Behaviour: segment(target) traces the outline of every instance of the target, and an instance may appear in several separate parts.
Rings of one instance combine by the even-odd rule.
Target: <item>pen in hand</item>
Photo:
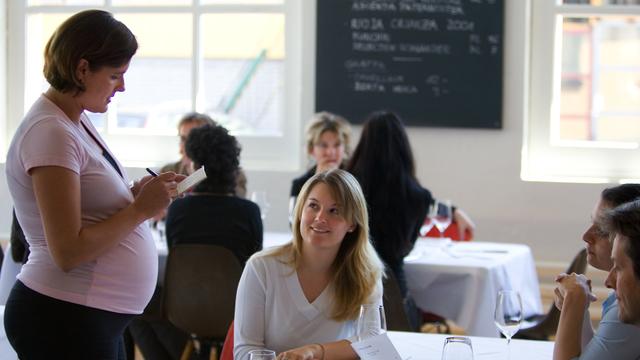
[[[146,170],[151,176],[156,177],[158,176],[158,174],[154,172],[154,171],[147,167]]]

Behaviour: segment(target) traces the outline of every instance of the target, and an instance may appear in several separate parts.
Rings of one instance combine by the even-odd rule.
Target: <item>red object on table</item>
[[[449,238],[454,241],[471,241],[473,238],[473,232],[468,229],[466,230],[463,239],[460,238],[459,233],[457,222],[452,222],[450,226],[445,230],[444,235],[445,238]],[[434,225],[430,230],[425,236],[428,237],[440,237],[440,232]]]

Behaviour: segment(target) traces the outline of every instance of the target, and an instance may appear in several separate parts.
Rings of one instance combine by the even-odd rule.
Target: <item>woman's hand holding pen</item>
[[[164,210],[170,203],[172,199],[177,196],[177,183],[185,178],[183,175],[178,175],[172,172],[166,172],[155,177],[151,176],[144,176],[139,182],[137,192],[135,183],[132,189],[135,197],[134,204],[139,211],[147,218],[153,217]]]

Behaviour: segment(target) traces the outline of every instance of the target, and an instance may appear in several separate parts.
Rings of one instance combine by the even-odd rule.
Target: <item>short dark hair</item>
[[[640,184],[624,184],[604,189],[601,194],[601,199],[605,202],[611,207],[616,207],[624,203],[632,201],[636,199],[640,198]]]
[[[208,178],[194,188],[194,192],[234,193],[236,177],[236,175],[239,170],[239,157],[241,149],[235,137],[229,134],[228,130],[219,125],[204,125],[190,130],[185,146],[186,154],[194,163],[194,167],[197,168],[204,165]]]
[[[100,10],[86,10],[73,15],[59,26],[46,44],[44,54],[44,75],[49,84],[55,89],[64,93],[72,91],[81,92],[85,90],[84,86],[76,76],[76,69],[81,59],[87,60],[90,71],[96,71],[105,66],[119,67],[129,62],[137,50],[138,44],[134,35],[123,23],[115,19],[111,13]]]
[[[635,275],[637,279],[640,279],[640,200],[636,200],[625,203],[605,212],[604,217],[604,224],[607,231],[611,234],[617,234],[628,238],[627,245],[624,250],[626,254],[632,260]]]

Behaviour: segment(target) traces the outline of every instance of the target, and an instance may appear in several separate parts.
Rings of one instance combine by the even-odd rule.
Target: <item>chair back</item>
[[[171,248],[168,256],[165,277],[163,307],[166,318],[177,327],[200,338],[224,339],[230,324],[233,320],[237,286],[242,272],[242,268],[236,256],[229,250],[223,247],[215,245],[191,244],[180,244]]]
[[[385,310],[385,314],[387,329],[391,331],[414,331],[407,316],[401,291],[396,279],[392,271],[388,271],[384,280],[383,278],[383,305]]]
[[[547,314],[540,316],[535,316],[533,320],[534,325],[520,330],[514,337],[515,338],[535,340],[547,340],[556,334],[560,316],[560,310],[552,303]],[[584,248],[578,252],[570,264],[566,271],[567,274],[575,273],[580,274],[585,274],[587,267],[587,252]]]

